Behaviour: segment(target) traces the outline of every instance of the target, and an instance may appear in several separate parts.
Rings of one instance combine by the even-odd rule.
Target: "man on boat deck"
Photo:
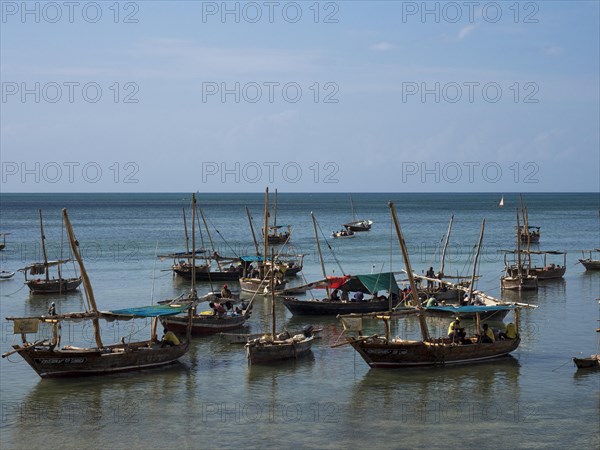
[[[229,291],[228,286],[226,283],[221,290],[221,298],[225,299],[230,298],[232,298],[232,294],[230,290]]]
[[[341,297],[340,297],[342,301],[348,301],[349,299],[348,289],[346,287],[342,287],[341,290]]]
[[[175,346],[180,345],[180,341],[177,337],[172,331],[168,331],[164,328],[164,335],[162,339],[162,347],[167,346]]]
[[[48,314],[50,316],[55,316],[56,314],[55,302],[52,302],[49,309]]]
[[[430,278],[435,278],[435,273],[433,269],[433,267],[430,267],[428,271],[426,272],[426,276]],[[427,280],[427,289],[429,290],[433,290],[434,286],[433,281],[429,280]]]
[[[448,330],[448,336],[451,340],[455,341],[456,340],[461,341],[465,338],[466,334],[463,327],[461,325],[460,318],[456,317],[454,321],[450,323]]]
[[[330,300],[335,301],[339,300],[339,294],[338,296],[339,290],[337,288],[333,290],[330,296]]]

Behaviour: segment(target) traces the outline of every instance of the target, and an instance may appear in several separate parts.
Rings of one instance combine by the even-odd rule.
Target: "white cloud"
[[[370,50],[381,52],[389,51],[397,48],[394,44],[384,41],[377,43],[370,46]]]
[[[563,54],[565,49],[559,46],[550,46],[548,47],[543,48],[543,53],[550,56],[558,56]]]
[[[470,24],[460,29],[459,33],[457,34],[457,38],[458,40],[462,40],[464,39],[474,31],[478,26],[478,24]]]

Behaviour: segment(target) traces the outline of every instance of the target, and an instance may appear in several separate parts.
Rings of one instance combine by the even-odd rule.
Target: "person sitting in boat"
[[[341,290],[341,295],[340,299],[343,301],[349,301],[349,296],[348,289],[344,287],[342,287]]]
[[[330,295],[330,300],[333,301],[338,301],[339,299],[339,289],[335,288]]]
[[[499,333],[499,338],[503,340],[510,339],[516,339],[517,337],[516,328],[515,324],[511,322],[511,323],[507,324],[506,327],[506,331],[503,333]]]
[[[211,302],[210,301],[209,306],[213,311],[213,315],[220,317],[222,317],[226,312],[225,308],[219,303],[215,303]]]
[[[361,292],[356,292],[353,297],[354,301],[363,301],[364,299],[364,294]]]
[[[221,298],[226,299],[232,298],[232,294],[230,290],[229,291],[228,286],[226,283],[221,290]]]
[[[55,316],[56,314],[55,302],[52,302],[48,311],[48,315],[51,316]]]
[[[489,327],[487,323],[483,323],[483,334],[480,341],[482,343],[494,343],[495,341],[495,336],[492,329],[490,328]]]
[[[448,330],[448,337],[453,341],[461,341],[465,338],[466,334],[464,329],[461,324],[460,318],[456,317],[454,321],[450,323]]]
[[[170,346],[175,346],[180,345],[180,341],[177,337],[172,331],[168,331],[167,329],[164,329],[164,334],[161,343],[161,347]]]
[[[438,306],[438,304],[437,300],[434,296],[430,296],[428,300],[427,301],[425,306],[428,307]]]

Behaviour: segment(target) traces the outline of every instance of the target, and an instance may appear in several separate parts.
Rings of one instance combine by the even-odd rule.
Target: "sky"
[[[267,186],[289,192],[600,192],[600,1],[477,2],[325,1],[292,2],[110,1],[41,2],[1,1],[0,34],[1,82],[0,125],[1,192],[261,192]]]

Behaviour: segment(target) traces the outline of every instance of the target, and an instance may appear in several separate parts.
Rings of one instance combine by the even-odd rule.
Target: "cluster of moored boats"
[[[451,282],[444,275],[444,257],[437,275],[432,269],[424,276],[413,272],[400,224],[393,203],[388,204],[405,266],[408,286],[400,290],[394,272],[328,277],[321,257],[322,279],[299,286],[287,286],[288,280],[302,270],[303,256],[281,253],[291,238],[292,227],[276,225],[277,195],[275,202],[274,224],[270,224],[269,193],[267,188],[265,195],[265,209],[261,253],[249,210],[247,214],[255,245],[256,255],[224,257],[216,252],[203,210],[197,208],[195,195],[192,196],[191,220],[194,225],[199,216],[203,220],[212,249],[207,250],[204,242],[197,249],[195,225],[189,238],[185,209],[183,213],[186,251],[159,256],[173,258],[173,274],[191,282],[190,291],[174,299],[163,300],[153,305],[106,311],[98,309],[94,294],[67,211],[63,209],[63,218],[70,244],[71,258],[49,261],[46,252],[41,209],[40,228],[44,261],[31,264],[22,269],[31,294],[66,293],[83,285],[86,302],[85,312],[57,314],[52,306],[48,314],[34,317],[8,317],[22,341],[2,357],[17,353],[42,377],[54,377],[103,374],[153,367],[172,363],[186,353],[193,335],[221,333],[229,342],[244,343],[249,364],[264,363],[299,357],[309,352],[318,331],[311,323],[294,332],[277,329],[275,307],[277,297],[293,315],[318,317],[327,315],[341,317],[346,340],[334,346],[349,345],[372,367],[404,367],[469,363],[495,358],[511,353],[520,345],[519,310],[533,305],[503,302],[475,289],[477,262],[485,228],[483,220],[471,276]],[[516,249],[504,253],[515,255],[515,261],[507,261],[501,284],[504,289],[527,289],[526,277],[543,280],[563,277],[566,269],[566,253],[533,251],[529,248],[532,241],[526,210],[522,207],[524,225],[520,225],[517,211]],[[150,338],[140,341],[127,340],[110,344],[103,343],[100,321],[130,320],[138,318],[151,319]],[[83,347],[61,344],[61,322],[91,320],[94,331],[94,345]],[[249,322],[255,296],[270,296],[270,308],[265,309],[265,322],[270,328],[257,335],[233,333]],[[441,337],[431,336],[427,321],[430,316],[472,320],[471,334],[453,332]],[[402,339],[391,335],[390,321],[417,315],[421,338]],[[369,220],[355,220],[353,212],[353,221],[343,225],[348,232],[368,231],[373,223]],[[363,320],[377,320],[383,323],[383,333],[363,335]],[[326,290],[326,298],[308,300],[296,298],[292,295],[314,289]],[[510,311],[515,314],[514,321],[495,330],[488,331],[486,319],[500,323]],[[578,367],[597,367],[599,362],[596,354],[590,358],[574,358]],[[73,261],[80,274],[70,278],[63,277],[61,266]],[[196,281],[209,282],[212,288],[208,294],[197,296]],[[51,337],[28,341],[28,335],[38,335],[41,326],[51,330]],[[242,291],[252,295],[243,299],[226,284],[238,282]],[[319,257],[321,252],[316,216],[311,213]],[[600,269],[591,257],[579,261],[589,270]],[[549,255],[562,255],[562,265],[547,264]],[[545,263],[540,267],[531,264],[531,255],[542,255]],[[452,227],[451,218],[442,256],[446,250]],[[50,277],[50,268],[57,268],[58,278]],[[209,303],[210,310],[200,311],[199,304]],[[159,322],[166,333],[158,339]],[[219,291],[212,285],[217,282],[223,287]],[[539,227],[534,228],[539,242]]]

